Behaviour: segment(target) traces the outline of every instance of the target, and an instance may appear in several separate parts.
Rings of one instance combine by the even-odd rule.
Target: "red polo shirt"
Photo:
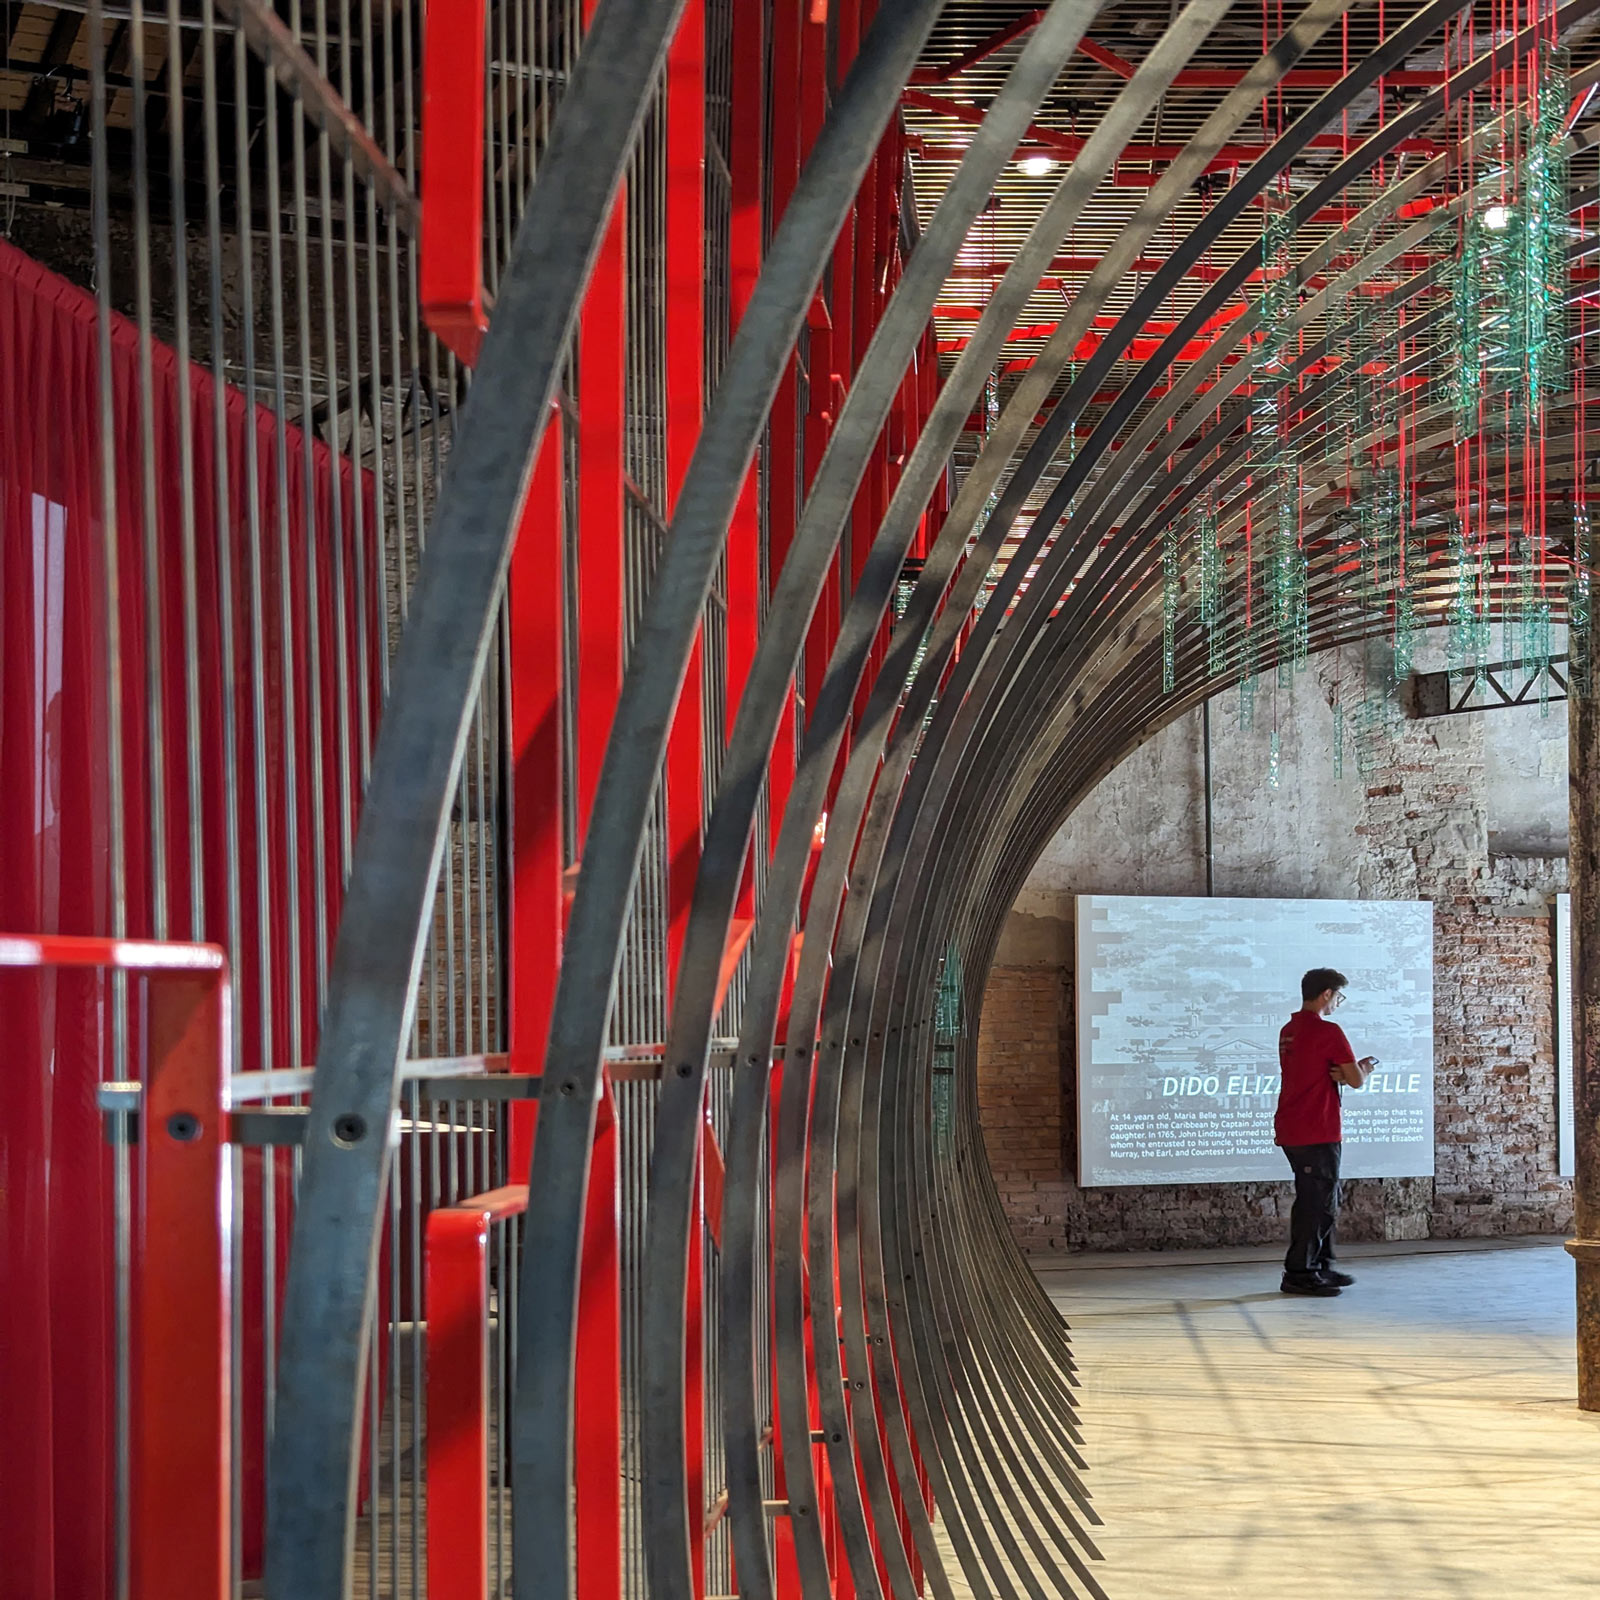
[[[1292,1015],[1281,1031],[1279,1042],[1281,1081],[1275,1121],[1275,1141],[1280,1147],[1342,1142],[1342,1130],[1339,1092],[1329,1070],[1333,1065],[1352,1062],[1355,1058],[1342,1029],[1310,1010],[1301,1010]]]

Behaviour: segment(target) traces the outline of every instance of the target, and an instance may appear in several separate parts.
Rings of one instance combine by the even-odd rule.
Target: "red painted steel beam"
[[[1243,304],[1228,306],[1204,322],[1199,331],[1203,343],[1210,343],[1205,337],[1242,316],[1248,307]],[[1008,341],[1046,339],[1053,335],[1059,326],[1057,321],[1014,327],[1007,335]],[[1144,324],[1136,338],[1165,338],[1175,331],[1176,324],[1167,321],[1153,320]],[[1097,315],[1092,320],[1092,327],[1106,331],[1114,329],[1120,319],[1110,315]],[[963,338],[940,342],[938,348],[941,355],[964,349],[969,341]]]
[[[225,1083],[231,1057],[231,1007],[226,955],[217,946],[70,936],[0,936],[0,969],[120,971],[144,977],[144,1083],[132,1268],[133,1320],[129,1340],[130,1438],[129,1594],[132,1600],[227,1600],[232,1593],[233,1533],[231,1350],[233,1229]]]
[[[705,0],[688,0],[665,66],[665,209],[663,248],[666,281],[665,418],[666,507],[669,520],[700,434],[704,413],[706,82]],[[669,1001],[676,984],[699,867],[703,813],[703,633],[697,629],[669,736],[665,764],[667,831],[667,980]],[[705,1476],[703,1342],[702,1198],[697,1174],[686,1271],[685,1471],[690,1505],[703,1506]],[[691,1541],[691,1575],[696,1600],[705,1594],[704,1543]]]
[[[614,1097],[607,1081],[597,1109],[582,1246],[577,1338],[581,1354],[574,1371],[574,1438],[576,1590],[586,1600],[620,1600],[623,1592],[622,1396],[619,1134]]]
[[[422,218],[418,268],[421,311],[428,327],[469,367],[474,365],[488,322],[488,300],[483,281],[483,179],[485,158],[486,0],[430,0],[424,15],[422,151]]]
[[[776,86],[797,84],[803,69],[803,38],[806,30],[801,0],[775,0],[771,60],[770,213],[776,227],[797,183],[802,153],[798,93],[778,93]],[[798,445],[799,415],[799,355],[791,356],[770,412],[767,499],[768,584],[771,589],[786,557],[797,525],[800,484]],[[769,769],[769,814],[780,817],[792,786],[796,757],[796,703],[792,686],[785,699]],[[785,1569],[786,1530],[778,1529],[780,1600],[788,1600],[791,1591]],[[778,829],[770,829],[769,849],[776,846]]]
[[[1070,160],[1079,156],[1087,141],[1078,136],[1030,123],[1025,139],[1018,143],[1018,153],[1043,154]],[[987,113],[981,106],[907,88],[901,96],[905,104],[976,126],[982,123]],[[1254,163],[1272,148],[1269,143],[1238,143],[1222,145],[1204,170],[1210,172]],[[1135,164],[1147,162],[1169,163],[1179,157],[1185,147],[1176,143],[1132,144],[1123,148],[1118,162]],[[1331,150],[1345,155],[1363,145],[1364,139],[1330,132],[1313,136],[1307,143],[1309,148]],[[914,136],[913,143],[929,159],[960,160],[965,147],[957,145],[939,146],[925,136]],[[1437,141],[1417,136],[1395,144],[1395,152],[1436,156],[1446,148]]]
[[[526,1212],[527,1185],[511,1185],[432,1210],[427,1219],[425,1239],[425,1301],[428,1319],[426,1384],[427,1590],[430,1600],[481,1600],[490,1588],[488,1545],[489,1485],[488,1241],[491,1227]]]
[[[1134,75],[1136,69],[1133,65],[1104,45],[1086,38],[1080,40],[1078,48],[1081,53],[1124,80],[1130,80]]]
[[[205,974],[150,984],[147,1003],[148,1067],[141,1141],[144,1174],[132,1362],[133,1410],[131,1600],[232,1595],[231,1210],[225,1203],[232,1162],[224,1116],[225,1077],[230,1059],[228,985],[220,951],[205,951],[220,963]],[[175,1508],[181,1508],[185,1534],[174,1538]]]
[[[976,322],[980,321],[986,306],[978,303],[951,303],[934,307],[935,319]],[[1100,265],[1100,257],[1075,256],[1059,258],[1052,264],[1052,273],[1090,273]],[[980,281],[992,281],[1004,276],[1010,263],[997,263],[991,266],[967,266],[951,276]],[[1443,257],[1425,252],[1407,252],[1395,259],[1404,270],[1411,273],[1422,271]],[[1223,276],[1225,269],[1205,263],[1195,263],[1182,275],[1203,282],[1215,282]],[[1074,287],[1061,277],[1052,275],[1040,279],[1035,292],[1073,292]],[[1167,262],[1159,258],[1140,258],[1128,267],[1129,274],[1156,272],[1164,268]],[[1244,279],[1245,284],[1260,282],[1265,274],[1258,267]],[[1308,286],[1319,287],[1328,280],[1320,276],[1307,280]]]
[[[582,305],[577,342],[579,416],[578,439],[578,524],[581,547],[582,580],[578,589],[578,667],[575,769],[578,852],[581,856],[605,750],[606,738],[621,689],[624,657],[625,599],[626,263],[627,184],[619,189]],[[584,0],[584,25],[592,20],[598,0]]]
[[[764,252],[763,228],[766,128],[766,7],[735,6],[732,19],[732,72],[730,177],[731,187],[729,254],[730,300],[730,338],[738,331],[760,274]],[[723,738],[730,738],[756,650],[761,602],[761,519],[759,466],[754,461],[747,473],[729,526],[726,563],[727,585],[725,723]],[[754,852],[745,869],[735,914],[748,921],[754,918]]]
[[[535,464],[509,568],[507,588],[511,741],[511,866],[508,965],[509,1052],[513,1072],[536,1073],[541,1070],[562,949],[564,897],[562,702],[565,555],[563,473],[564,418],[554,405]],[[513,1107],[508,1170],[525,1174],[531,1159],[533,1127],[531,1104]]]
[[[1246,76],[1242,70],[1191,68],[1178,72],[1173,80],[1172,88],[1233,88]],[[1080,52],[1121,79],[1131,79],[1137,67],[1104,44],[1084,38],[1079,45]],[[1286,73],[1281,81],[1283,87],[1326,89],[1341,81],[1345,74],[1337,71],[1297,68]],[[1402,87],[1432,87],[1444,82],[1445,74],[1441,71],[1411,71],[1403,70],[1384,75],[1383,82]]]
[[[910,81],[914,85],[928,85],[944,83],[966,71],[1022,37],[1039,24],[1045,15],[1044,8],[1036,8],[1021,15],[973,48],[952,62],[937,68],[919,70],[913,73]]]
[[[666,319],[665,324],[665,458],[669,520],[700,433],[704,410],[705,124],[705,45],[704,0],[688,0],[666,64],[666,164],[664,242]],[[667,980],[669,996],[675,984],[698,870],[703,805],[702,780],[703,641],[698,629],[669,736],[666,763],[668,858]]]
[[[625,190],[603,238],[581,311],[577,342],[579,417],[577,434],[578,510],[582,576],[578,589],[578,667],[575,769],[578,849],[582,851],[605,751],[606,738],[622,685],[625,615],[624,483],[626,350],[626,216]]]
[[[706,1226],[719,1250],[722,1248],[723,1200],[725,1181],[725,1161],[712,1121],[708,1104],[703,1118],[701,1136],[702,1196]]]

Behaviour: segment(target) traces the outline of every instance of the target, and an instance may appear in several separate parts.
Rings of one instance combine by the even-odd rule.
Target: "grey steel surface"
[[[514,1405],[514,1581],[519,1599],[567,1593],[573,1567],[569,1519],[548,1509],[567,1502],[571,1480],[571,1397],[581,1225],[607,1016],[594,997],[614,991],[627,908],[643,847],[646,817],[690,650],[730,516],[755,451],[771,401],[840,227],[891,110],[938,12],[936,0],[883,10],[867,36],[775,235],[769,260],[743,319],[675,508],[669,542],[657,568],[613,721],[590,824],[591,836],[616,841],[611,849],[589,851],[572,909],[546,1059],[540,1131],[529,1176],[529,1219],[524,1236],[521,1380]],[[680,1491],[646,1542],[653,1583],[688,1587],[688,1520],[695,1514]],[[662,1088],[692,1076],[697,1091],[691,1128],[698,1133],[708,1037],[695,1065],[669,1045]],[[681,1430],[681,1357],[677,1412],[655,1411],[653,1424]],[[683,1302],[683,1250],[674,1255],[677,1302]],[[682,1350],[681,1314],[674,1343]]]

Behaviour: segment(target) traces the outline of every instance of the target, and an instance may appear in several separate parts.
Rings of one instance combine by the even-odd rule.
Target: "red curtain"
[[[116,539],[106,539],[95,301],[0,240],[0,933],[112,933],[112,799],[121,797],[126,933],[153,936],[158,887],[167,905],[167,936],[239,945],[237,1068],[301,1066],[316,1050],[318,950],[330,948],[342,893],[341,812],[361,792],[362,724],[376,728],[384,625],[371,477],[228,387],[219,399],[211,374],[154,345],[150,461],[145,460],[137,330],[123,318],[112,319]],[[109,1162],[94,1093],[113,1074],[109,987],[100,978],[0,972],[0,1088],[0,1383],[0,1600],[98,1600],[111,1592],[111,1294]],[[262,1287],[259,1164],[245,1176],[245,1571],[258,1561]],[[113,762],[110,639],[118,637],[121,761]],[[185,506],[181,401],[186,398],[193,477]],[[301,1061],[287,1058],[291,1005],[301,1018]],[[140,1071],[136,1003],[127,1073]],[[278,1249],[287,1243],[287,1195],[282,1195]],[[146,538],[146,470],[156,515]],[[182,1537],[182,1508],[173,1508],[172,1537]],[[299,898],[291,949],[290,890]]]

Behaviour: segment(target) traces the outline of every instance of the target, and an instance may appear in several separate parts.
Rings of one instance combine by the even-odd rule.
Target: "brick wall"
[[[979,1071],[978,1094],[985,1145],[1008,1217],[1021,1246],[1029,1251],[1058,1252],[1069,1248],[1065,1230],[1070,1197],[1063,1166],[1063,1118],[1071,1097],[1072,1042],[1069,987],[1060,968],[995,967],[986,986],[978,1043]]]
[[[1567,887],[1564,859],[1489,857],[1484,813],[1482,740],[1477,718],[1402,724],[1381,770],[1357,789],[1359,857],[1352,865],[1363,898],[1429,898],[1435,903],[1435,1178],[1348,1183],[1342,1233],[1351,1240],[1561,1233],[1572,1223],[1571,1181],[1556,1175],[1552,894]],[[1081,1190],[1076,1184],[1075,1034],[1069,961],[1040,966],[996,965],[988,979],[978,1040],[979,1097],[988,1152],[1015,1236],[1026,1250],[1151,1249],[1270,1243],[1285,1238],[1292,1191],[1288,1182]]]

